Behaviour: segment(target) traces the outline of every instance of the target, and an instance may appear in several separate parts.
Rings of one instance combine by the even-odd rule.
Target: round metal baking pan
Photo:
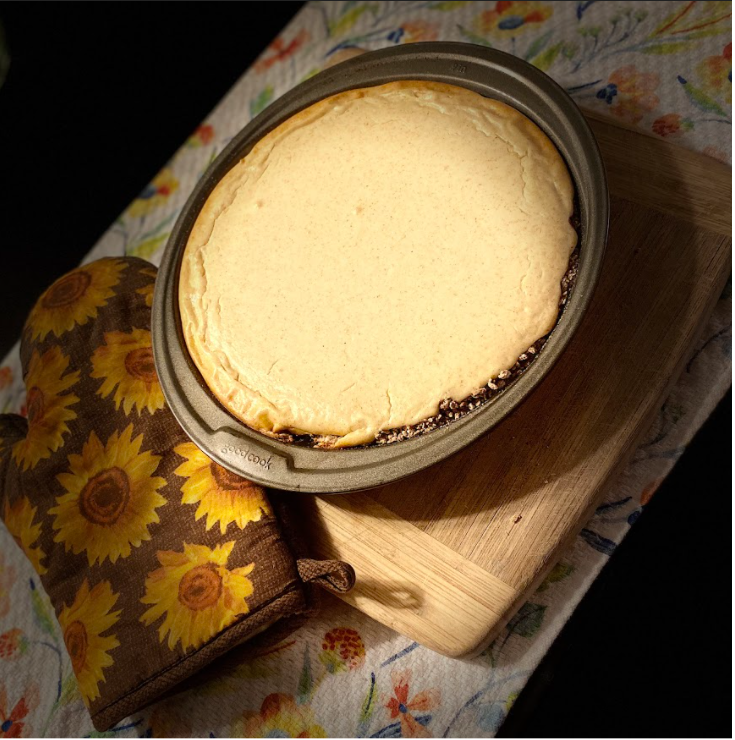
[[[229,470],[267,486],[294,491],[337,493],[370,488],[400,479],[448,457],[488,431],[518,406],[553,366],[575,332],[589,304],[601,267],[608,229],[608,194],[604,167],[596,141],[582,114],[565,91],[546,75],[521,59],[498,51],[464,43],[430,42],[407,45],[363,54],[323,72],[293,88],[250,122],[214,161],[191,194],[169,238],[155,287],[152,334],[155,362],[166,400],[185,431],[204,452]],[[281,442],[254,431],[229,414],[211,394],[187,352],[179,317],[178,288],[181,258],[192,227],[210,192],[235,163],[244,157],[261,137],[295,113],[319,100],[342,91],[405,79],[438,81],[461,86],[502,101],[523,112],[550,137],[566,161],[576,188],[581,226],[580,262],[575,285],[557,324],[541,352],[520,377],[495,398],[457,420],[426,434],[391,444],[348,449],[324,450]]]

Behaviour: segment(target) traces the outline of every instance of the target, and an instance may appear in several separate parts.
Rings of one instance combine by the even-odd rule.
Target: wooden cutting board
[[[530,595],[591,516],[609,484],[628,461],[679,374],[731,271],[731,170],[713,159],[589,116],[608,170],[611,199],[610,235],[602,276],[587,317],[561,359],[532,395],[498,427],[457,455],[412,477],[371,492],[339,496],[297,497],[318,556],[343,558],[356,566],[357,588],[342,598],[363,612],[433,650],[452,656],[470,656],[482,650]]]

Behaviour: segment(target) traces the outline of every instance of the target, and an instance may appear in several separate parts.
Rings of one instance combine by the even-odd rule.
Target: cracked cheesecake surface
[[[515,109],[462,88],[438,83],[404,81],[337,94],[303,110],[264,137],[215,187],[197,218],[182,259],[179,296],[183,331],[190,354],[210,389],[231,414],[264,433],[292,432],[326,437],[326,446],[341,447],[370,443],[381,430],[415,424],[435,414],[442,399],[463,399],[515,364],[520,354],[552,329],[557,319],[561,284],[578,237],[569,220],[573,210],[573,185],[561,156],[539,128]]]

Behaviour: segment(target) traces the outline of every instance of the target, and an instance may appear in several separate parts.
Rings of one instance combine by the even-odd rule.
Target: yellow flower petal
[[[113,562],[130,555],[131,549],[150,539],[149,525],[160,522],[156,510],[167,502],[157,491],[167,483],[164,478],[152,476],[161,458],[148,451],[139,453],[142,442],[142,435],[131,441],[132,423],[119,437],[117,433],[112,434],[104,448],[93,431],[82,449],[82,455],[69,455],[70,473],[57,474],[57,480],[67,492],[56,500],[56,506],[48,511],[54,518],[55,542],[63,542],[66,551],[71,550],[75,554],[85,552],[90,566],[108,558]]]
[[[129,415],[135,406],[139,415],[145,407],[151,415],[164,406],[164,396],[156,372],[153,357],[150,332],[143,329],[133,329],[130,333],[118,332],[109,332],[104,335],[104,344],[97,348],[92,357],[92,378],[104,380],[96,393],[105,399],[114,392],[113,400],[118,411],[122,403],[125,414]]]
[[[250,611],[245,598],[253,594],[253,585],[241,568],[228,570],[225,564],[236,542],[232,541],[212,549],[199,545],[185,544],[183,553],[161,551],[157,553],[161,567],[148,575],[145,585],[145,594],[140,602],[150,606],[140,619],[148,627],[164,617],[158,629],[160,642],[167,640],[168,647],[173,650],[180,643],[184,651],[201,646],[240,616]]]
[[[38,339],[43,340],[51,331],[57,338],[77,325],[84,325],[89,319],[97,316],[98,311],[114,293],[112,289],[119,281],[120,273],[127,267],[126,263],[116,259],[102,259],[79,268],[62,277],[45,291],[33,308],[27,322],[33,340]]]
[[[127,214],[132,217],[138,217],[149,213],[165,203],[168,199],[178,188],[178,182],[170,169],[166,168],[159,173],[145,190],[143,194],[134,201],[127,210]]]
[[[4,510],[4,519],[6,526],[18,545],[24,552],[39,575],[45,574],[47,569],[41,562],[46,556],[40,546],[35,545],[41,535],[41,522],[34,523],[37,508],[32,506],[27,497],[20,497],[11,504],[6,498]]]
[[[87,705],[100,696],[98,684],[105,681],[103,669],[112,665],[114,661],[108,653],[120,645],[115,635],[102,636],[119,620],[120,611],[111,612],[119,596],[113,592],[109,581],[102,581],[90,589],[86,578],[79,589],[71,606],[63,606],[58,618],[63,632],[65,642],[80,689],[82,697]]]
[[[192,443],[185,443],[175,447],[175,452],[187,460],[174,471],[176,475],[187,478],[186,482],[181,486],[183,504],[199,504],[195,513],[196,521],[206,516],[205,530],[209,531],[217,522],[223,536],[229,525],[234,523],[242,530],[250,522],[259,521],[263,515],[270,515],[271,511],[261,487],[228,471],[215,463]]]
[[[153,299],[154,296],[155,280],[157,276],[157,270],[150,268],[143,268],[140,272],[145,275],[154,279],[148,284],[137,290],[136,293],[144,296],[146,304],[149,308],[152,307]]]
[[[232,728],[231,736],[255,738],[283,737],[302,738],[326,738],[327,734],[324,728],[316,723],[311,707],[307,704],[297,704],[293,697],[285,694],[276,693],[266,696],[263,701],[259,712],[247,711],[243,714],[242,719],[236,720]]]
[[[28,430],[26,437],[13,445],[13,456],[16,462],[24,471],[35,467],[40,460],[48,457],[64,444],[63,436],[70,431],[66,423],[78,416],[69,407],[78,403],[79,398],[72,393],[64,393],[79,380],[79,371],[67,372],[69,361],[58,346],[54,346],[41,355],[35,350],[31,356],[26,377],[27,398]]]

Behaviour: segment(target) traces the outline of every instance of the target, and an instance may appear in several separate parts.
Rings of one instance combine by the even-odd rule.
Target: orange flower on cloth
[[[128,333],[115,331],[104,333],[104,344],[97,348],[92,357],[92,372],[90,377],[104,380],[97,392],[104,399],[114,392],[115,409],[118,410],[122,404],[125,414],[129,416],[134,407],[140,415],[145,407],[150,415],[165,405],[164,397],[155,368],[150,331],[143,329],[134,329]]]
[[[134,217],[142,216],[147,214],[166,203],[171,195],[178,189],[179,185],[178,181],[170,169],[164,168],[139,195],[133,202],[127,211],[128,215]]]
[[[14,628],[0,635],[0,659],[11,661],[15,661],[27,651],[29,642],[22,630],[18,628]]]
[[[25,470],[34,468],[40,460],[48,457],[64,444],[64,435],[70,431],[66,423],[76,418],[76,413],[69,408],[79,402],[79,397],[67,391],[78,382],[80,371],[68,372],[69,360],[58,346],[54,346],[41,355],[35,350],[31,357],[26,378],[27,397],[26,401],[28,425],[26,436],[14,444],[12,454],[18,466]]]
[[[56,505],[47,512],[54,517],[53,528],[56,532],[53,541],[64,543],[66,551],[71,550],[75,554],[86,553],[89,565],[109,559],[113,563],[130,555],[132,549],[151,539],[149,525],[160,522],[156,509],[166,504],[166,499],[156,491],[167,483],[163,477],[152,477],[161,459],[149,451],[140,452],[143,441],[143,434],[132,439],[132,423],[120,434],[113,432],[105,446],[92,431],[80,454],[69,455],[69,472],[59,474],[56,479],[67,492],[56,499]]]
[[[731,79],[732,63],[732,41],[725,46],[721,55],[711,56],[704,59],[698,64],[696,69],[705,91],[713,95],[722,97],[730,104],[732,100],[732,83]]]
[[[121,644],[114,634],[104,636],[118,621],[121,612],[112,610],[118,598],[108,581],[100,581],[91,590],[86,578],[81,585],[71,606],[64,605],[58,617],[63,633],[63,637],[84,702],[88,705],[100,695],[98,688],[99,683],[105,681],[103,669],[113,665],[113,659],[109,653]]]
[[[256,72],[263,72],[267,70],[276,63],[287,59],[297,52],[309,39],[309,34],[304,28],[287,44],[281,36],[277,37],[269,46],[261,59],[255,65]]]
[[[259,712],[249,711],[245,712],[241,721],[235,722],[236,726],[233,730],[233,736],[256,738],[326,738],[327,734],[324,728],[316,723],[313,712],[307,704],[297,704],[293,697],[285,694],[275,693],[267,696],[263,701]]]
[[[168,647],[173,650],[180,641],[184,650],[199,647],[234,621],[237,617],[248,613],[249,609],[246,599],[253,594],[253,584],[247,577],[253,570],[254,564],[229,570],[226,564],[236,542],[231,541],[211,549],[205,545],[184,544],[183,552],[159,551],[157,555],[161,567],[148,575],[145,582],[145,594],[140,602],[151,606],[140,619],[147,627],[164,617],[158,630],[161,643],[168,636]]]
[[[214,137],[214,127],[210,124],[201,124],[187,140],[186,145],[191,148],[197,148],[211,143]]]
[[[113,287],[118,284],[121,272],[128,266],[123,262],[113,258],[99,260],[72,271],[55,282],[43,293],[32,310],[27,321],[32,340],[38,339],[43,340],[49,332],[58,337],[78,325],[83,325],[97,316],[99,308],[107,304],[108,299],[114,295]]]
[[[431,737],[431,734],[421,721],[422,717],[416,717],[414,713],[425,712],[437,707],[441,700],[440,692],[434,689],[421,692],[409,700],[409,686],[412,674],[410,668],[402,671],[395,671],[391,673],[394,695],[385,705],[391,719],[399,718],[402,737]]]
[[[12,370],[9,366],[0,367],[0,390],[1,390],[11,385],[13,378]]]
[[[638,123],[646,113],[653,111],[659,105],[659,98],[655,93],[660,83],[660,76],[656,73],[644,73],[639,71],[632,65],[627,65],[616,70],[609,76],[607,85],[596,92],[596,98],[609,104],[611,113],[632,123]]]
[[[482,13],[476,18],[473,24],[475,30],[482,34],[489,34],[499,38],[508,38],[536,27],[550,18],[553,13],[553,8],[550,3],[536,2],[521,2],[503,1],[495,3],[493,8]]]
[[[46,558],[43,550],[36,544],[41,535],[41,522],[35,522],[37,507],[32,506],[27,497],[19,497],[11,504],[6,498],[3,516],[7,528],[17,544],[23,551],[39,575],[46,573],[47,568],[40,562]]]
[[[5,684],[0,685],[0,738],[9,738],[30,737],[34,734],[24,721],[30,712],[36,708],[39,702],[39,692],[37,684],[31,683],[25,691],[23,696],[15,703],[12,709],[9,708]]]
[[[248,523],[259,521],[263,515],[268,515],[272,513],[260,486],[233,473],[214,462],[192,443],[188,442],[175,447],[176,454],[186,459],[173,473],[187,479],[181,487],[183,504],[198,504],[195,516],[196,521],[206,516],[206,530],[209,531],[217,522],[223,536],[231,522],[243,530]]]
[[[710,145],[706,147],[703,151],[703,153],[720,161],[724,163],[729,165],[729,155],[724,151],[716,147]]]
[[[412,21],[407,21],[402,24],[399,30],[400,36],[396,39],[391,39],[405,43],[412,43],[422,41],[435,41],[438,37],[439,31],[437,25],[419,19]]]
[[[692,121],[684,118],[680,115],[675,113],[670,113],[656,119],[652,125],[652,131],[656,134],[664,138],[677,136],[686,131],[694,129],[694,125]]]
[[[329,672],[333,674],[345,670],[356,670],[365,663],[365,646],[358,632],[350,628],[335,628],[325,634],[322,643],[322,652],[319,659]]]

